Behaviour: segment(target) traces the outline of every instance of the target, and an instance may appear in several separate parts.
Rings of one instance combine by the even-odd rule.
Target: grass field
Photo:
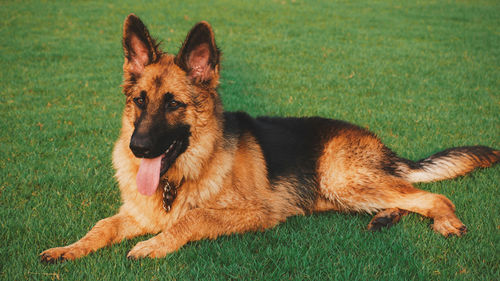
[[[199,20],[208,20],[214,27],[218,44],[224,54],[220,92],[227,110],[244,110],[252,115],[297,116],[315,115],[351,121],[376,132],[387,145],[404,157],[417,160],[447,147],[480,144],[500,148],[500,3],[496,1],[327,1],[119,1],[107,3],[99,1],[0,1],[0,262],[0,280],[222,280],[226,279],[261,280],[413,280],[500,280],[500,167],[485,169],[457,179],[429,184],[417,184],[421,188],[446,195],[455,203],[458,215],[470,231],[465,237],[444,239],[429,228],[430,220],[416,215],[408,215],[395,227],[375,234],[365,231],[370,215],[331,213],[291,218],[285,223],[263,233],[250,233],[191,243],[163,259],[131,261],[124,256],[142,237],[100,250],[80,260],[53,265],[40,264],[38,254],[48,248],[69,244],[80,238],[100,219],[114,214],[120,206],[120,198],[111,163],[111,149],[119,133],[121,112],[124,99],[120,88],[122,72],[121,25],[127,14],[134,12],[142,18],[167,51],[176,52],[190,27]]]

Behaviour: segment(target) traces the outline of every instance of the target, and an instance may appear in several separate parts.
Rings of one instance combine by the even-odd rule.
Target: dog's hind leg
[[[410,183],[404,183],[408,186],[401,190],[397,190],[395,195],[389,203],[389,204],[398,208],[421,214],[421,215],[432,218],[434,222],[433,223],[432,228],[444,236],[447,237],[451,235],[461,236],[467,232],[466,226],[459,220],[455,214],[455,206],[449,199],[442,195],[428,192],[414,188]]]
[[[465,233],[467,229],[459,219],[455,216],[455,208],[452,202],[443,195],[428,192],[414,188],[410,183],[403,179],[393,176],[379,176],[371,179],[365,178],[361,181],[353,182],[345,182],[343,186],[335,185],[335,188],[329,188],[323,183],[320,188],[322,191],[330,200],[339,202],[345,210],[365,212],[383,211],[377,214],[367,227],[370,229],[378,229],[384,225],[391,225],[398,221],[405,211],[415,212],[434,220],[433,229],[441,234],[445,236],[454,235],[460,236]]]
[[[131,238],[144,233],[132,217],[119,212],[117,215],[101,220],[80,240],[70,245],[63,247],[52,248],[40,253],[41,262],[52,263],[67,260],[73,260],[79,258],[108,245],[118,242],[126,238]]]
[[[455,208],[451,201],[444,196],[416,189],[407,178],[400,176],[392,165],[399,159],[374,136],[364,130],[346,129],[343,133],[334,137],[326,143],[318,162],[318,176],[319,190],[322,195],[340,207],[343,211],[374,212],[396,208],[421,214],[434,220],[433,229],[445,236],[452,235],[459,236],[466,232],[466,228],[454,213]],[[397,221],[398,215],[393,216],[389,215],[387,219],[380,219],[387,216],[388,211],[376,216],[368,228],[376,228],[380,225],[393,223]]]

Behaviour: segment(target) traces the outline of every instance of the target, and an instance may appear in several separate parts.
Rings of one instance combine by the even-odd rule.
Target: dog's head
[[[124,74],[123,90],[126,96],[126,113],[133,129],[129,147],[135,156],[142,159],[137,178],[138,189],[141,193],[147,195],[152,195],[156,189],[160,178],[173,164],[180,155],[185,152],[188,147],[190,139],[193,134],[193,127],[201,128],[209,117],[217,111],[219,101],[215,90],[218,84],[220,52],[215,43],[214,36],[211,26],[205,22],[198,23],[191,29],[177,55],[168,54],[162,51],[145,26],[137,16],[131,14],[125,20],[123,30],[123,46],[125,61],[123,66]]]

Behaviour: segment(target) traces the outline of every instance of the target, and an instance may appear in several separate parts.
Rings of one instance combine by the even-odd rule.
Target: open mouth
[[[178,140],[174,140],[172,144],[167,148],[162,156],[161,163],[160,173],[160,177],[164,175],[168,170],[174,162],[179,154],[182,146],[182,141]]]
[[[159,184],[160,179],[169,169],[173,164],[177,158],[181,154],[183,147],[183,141],[179,140],[174,140],[168,147],[163,154],[157,157],[150,159],[145,158],[141,158],[141,161],[137,175],[136,180],[138,190],[142,195],[150,196],[154,194]]]

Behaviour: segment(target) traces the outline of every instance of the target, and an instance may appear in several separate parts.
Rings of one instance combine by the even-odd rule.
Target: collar
[[[179,187],[183,184],[184,180],[183,178],[178,185],[176,185],[169,181],[168,177],[164,177],[164,178],[161,183],[163,186],[163,208],[167,213],[170,212],[173,203],[177,195],[177,191]]]

